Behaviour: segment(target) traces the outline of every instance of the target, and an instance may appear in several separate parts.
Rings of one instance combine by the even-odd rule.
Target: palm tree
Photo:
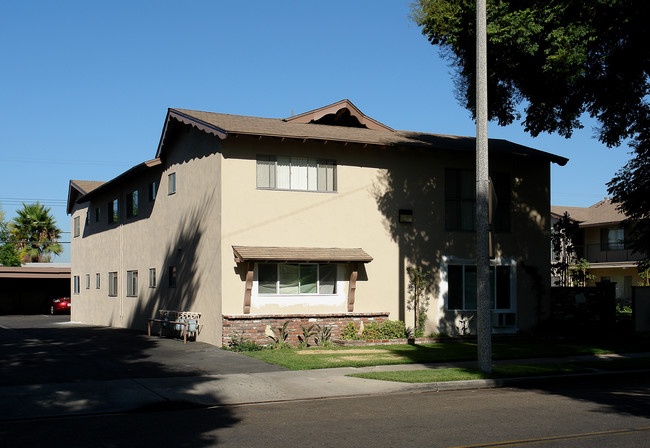
[[[62,252],[63,248],[58,242],[61,235],[61,231],[56,225],[56,221],[50,212],[50,208],[46,207],[38,202],[27,205],[24,202],[22,209],[17,210],[17,217],[14,218],[11,224],[11,232],[16,241],[16,244],[21,260],[25,262],[49,262],[51,259],[51,254],[58,254]]]

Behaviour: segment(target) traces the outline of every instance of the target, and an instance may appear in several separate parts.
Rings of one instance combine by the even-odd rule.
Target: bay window
[[[337,278],[337,264],[279,263],[262,263],[258,265],[258,294],[275,294],[286,295],[303,294],[332,295],[337,294],[336,288]]]

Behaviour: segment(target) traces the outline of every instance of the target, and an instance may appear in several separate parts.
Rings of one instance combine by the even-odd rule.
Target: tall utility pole
[[[480,371],[486,373],[492,373],[491,311],[489,271],[489,196],[490,192],[488,145],[487,69],[486,5],[486,0],[477,0],[477,25],[476,32],[477,36],[476,45],[477,56],[476,77],[476,134],[476,212],[477,290],[477,330],[478,352],[478,366]]]

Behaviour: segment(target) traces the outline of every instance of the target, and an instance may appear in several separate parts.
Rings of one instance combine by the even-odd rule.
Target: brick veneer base
[[[223,332],[222,343],[226,346],[234,334],[241,335],[259,344],[265,345],[272,342],[265,332],[267,325],[277,331],[288,321],[287,330],[289,334],[287,342],[291,344],[299,343],[298,336],[302,334],[301,324],[307,328],[312,325],[327,326],[331,328],[331,339],[340,339],[341,330],[346,326],[348,321],[353,321],[358,329],[360,321],[365,326],[371,322],[382,322],[388,320],[389,312],[376,312],[374,313],[347,313],[325,314],[275,314],[253,315],[249,314],[235,315],[222,315]]]

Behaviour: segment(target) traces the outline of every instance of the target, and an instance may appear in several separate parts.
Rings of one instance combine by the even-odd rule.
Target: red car
[[[64,297],[60,298],[54,298],[51,303],[50,312],[53,315],[59,313],[70,313],[71,303],[71,299],[68,297]]]

